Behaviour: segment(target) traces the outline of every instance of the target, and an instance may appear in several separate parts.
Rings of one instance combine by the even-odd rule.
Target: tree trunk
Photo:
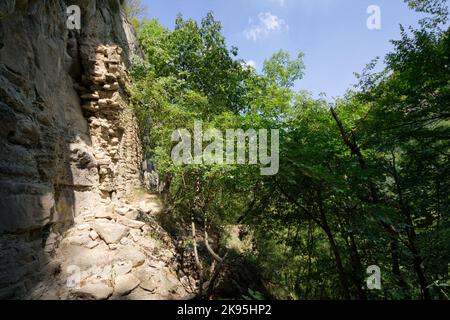
[[[394,152],[391,152],[393,161],[392,160],[393,177],[395,181],[398,197],[399,205],[402,213],[408,224],[407,233],[409,248],[413,256],[413,266],[418,278],[420,289],[421,287],[422,298],[428,300],[431,298],[424,266],[422,256],[421,256],[417,247],[417,238],[415,230],[411,212],[409,206],[404,200],[402,188],[400,182],[400,178],[396,168],[396,158]]]
[[[393,225],[384,221],[379,221],[388,233],[390,238],[391,256],[392,270],[398,279],[398,283],[400,287],[406,289],[406,283],[403,278],[401,274],[400,267],[400,261],[398,251],[398,234],[394,230]],[[334,108],[330,108],[331,113],[337,125],[344,142],[351,151],[351,153],[357,156],[360,167],[364,170],[368,169],[364,158],[354,138],[353,137],[353,142],[350,141],[346,133],[342,123],[339,117]],[[369,187],[371,198],[371,202],[375,204],[379,202],[378,193],[373,183],[369,181]]]
[[[363,275],[363,267],[361,262],[361,258],[359,254],[355,239],[352,233],[349,234],[350,242],[350,252],[352,263],[353,268],[355,275],[354,274],[355,281],[355,285],[358,292],[359,299],[362,300],[367,300],[367,296],[365,288],[364,280]]]
[[[343,265],[339,249],[335,240],[331,229],[328,223],[327,219],[323,205],[323,201],[320,190],[318,192],[318,198],[319,210],[320,214],[321,226],[325,233],[328,239],[334,256],[340,282],[341,291],[343,295],[346,300],[350,300],[350,295],[347,278]]]
[[[410,299],[410,296],[408,292],[407,285],[402,275],[400,270],[399,255],[398,240],[396,235],[395,235],[392,230],[389,234],[390,243],[391,257],[392,271],[396,279],[397,284],[401,289],[404,293],[406,299]]]

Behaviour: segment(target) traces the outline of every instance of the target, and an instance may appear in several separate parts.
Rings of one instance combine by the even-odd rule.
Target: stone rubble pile
[[[65,299],[146,299],[182,299],[188,297],[192,293],[189,287],[195,284],[195,280],[177,276],[175,248],[170,238],[157,223],[146,223],[136,219],[145,215],[148,221],[152,221],[156,212],[144,212],[139,207],[145,202],[154,202],[150,200],[142,200],[140,204],[126,204],[101,208],[95,213],[85,213],[75,218],[75,225],[66,232],[63,237],[51,233],[47,239],[46,249],[58,263],[59,274],[51,289],[47,286],[33,292],[30,298]]]

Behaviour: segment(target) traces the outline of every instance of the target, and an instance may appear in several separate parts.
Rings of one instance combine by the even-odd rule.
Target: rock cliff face
[[[57,272],[61,264],[55,264],[55,249],[79,215],[111,210],[119,206],[125,195],[141,184],[141,148],[137,132],[137,125],[132,111],[127,102],[126,88],[129,82],[127,72],[131,57],[140,54],[134,31],[123,14],[120,0],[2,0],[0,7],[0,113],[2,128],[0,132],[0,297],[24,297],[46,277]],[[66,8],[74,4],[81,8],[81,30],[68,30]],[[96,230],[89,227],[87,232]]]

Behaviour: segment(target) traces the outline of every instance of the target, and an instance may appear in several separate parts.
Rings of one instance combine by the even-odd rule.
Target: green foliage
[[[372,73],[376,60],[359,77],[361,88],[330,104],[320,99],[314,99],[306,92],[293,90],[294,82],[303,78],[304,68],[301,52],[293,58],[286,52],[280,51],[264,62],[263,75],[244,67],[235,48],[228,49],[221,33],[221,25],[210,12],[200,23],[177,17],[174,31],[167,30],[155,20],[140,23],[139,36],[148,61],[134,60],[131,74],[134,81],[132,96],[147,154],[153,158],[166,186],[172,217],[186,223],[193,217],[197,221],[204,222],[222,238],[223,225],[244,224],[252,230],[253,248],[247,259],[256,265],[272,294],[279,298],[316,299],[372,299],[447,298],[448,294],[448,265],[450,260],[449,183],[450,90],[449,31],[442,31],[437,27],[445,14],[439,1],[407,1],[411,7],[437,17],[432,25],[423,24],[419,30],[402,31],[401,39],[393,41],[394,50],[386,56],[386,69],[378,73]],[[174,165],[170,157],[172,147],[171,134],[177,128],[192,129],[194,120],[202,120],[204,128],[226,129],[231,128],[280,128],[280,171],[276,176],[263,177],[256,165]],[[376,264],[382,269],[382,290],[365,290],[366,267]],[[259,292],[249,290],[244,299],[262,298]]]
[[[240,189],[244,190],[248,187],[235,177],[248,175],[250,179],[256,170],[234,166],[219,165],[199,166],[194,165],[178,166],[174,165],[170,158],[172,146],[171,133],[178,128],[192,129],[195,120],[202,120],[204,128],[213,127],[218,129],[239,128],[243,126],[244,117],[238,113],[247,105],[250,87],[245,80],[254,75],[242,66],[242,61],[236,59],[236,49],[228,50],[223,37],[220,32],[221,26],[210,13],[202,21],[200,26],[194,20],[183,20],[181,16],[177,17],[175,29],[171,32],[154,20],[143,22],[139,29],[139,37],[149,62],[135,60],[131,72],[134,82],[132,96],[147,154],[155,160],[159,173],[171,181],[166,187],[176,214],[183,219],[188,219],[193,214],[198,217],[208,216],[210,223],[232,221],[243,209],[248,197],[244,194],[236,197],[236,190]],[[194,201],[202,204],[201,212],[193,212]],[[197,186],[201,189],[195,191]]]
[[[448,0],[404,0],[410,8],[415,10],[419,12],[430,14],[431,16],[430,18],[423,21],[422,23],[430,27],[435,27],[448,21]]]
[[[244,300],[265,300],[265,299],[264,295],[260,292],[259,291],[255,291],[249,288],[247,294],[242,296]]]
[[[272,56],[271,59],[265,61],[264,64],[263,71],[269,81],[276,83],[280,86],[289,88],[293,86],[295,81],[301,79],[303,76],[305,67],[303,63],[303,53],[299,53],[296,59],[291,59],[290,54],[281,50]]]

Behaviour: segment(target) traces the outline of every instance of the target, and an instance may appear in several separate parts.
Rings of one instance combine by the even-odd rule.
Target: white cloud
[[[255,25],[252,18],[249,19],[249,24],[250,24],[249,28],[245,29],[244,32],[245,37],[254,41],[269,36],[273,32],[285,29],[288,30],[289,28],[285,21],[274,15],[269,12],[260,12],[258,15],[258,21]]]
[[[281,28],[281,27],[284,23],[284,21],[280,19],[276,16],[271,14],[272,13],[265,12],[267,13],[261,13],[258,15],[259,19],[267,30],[277,30]]]

